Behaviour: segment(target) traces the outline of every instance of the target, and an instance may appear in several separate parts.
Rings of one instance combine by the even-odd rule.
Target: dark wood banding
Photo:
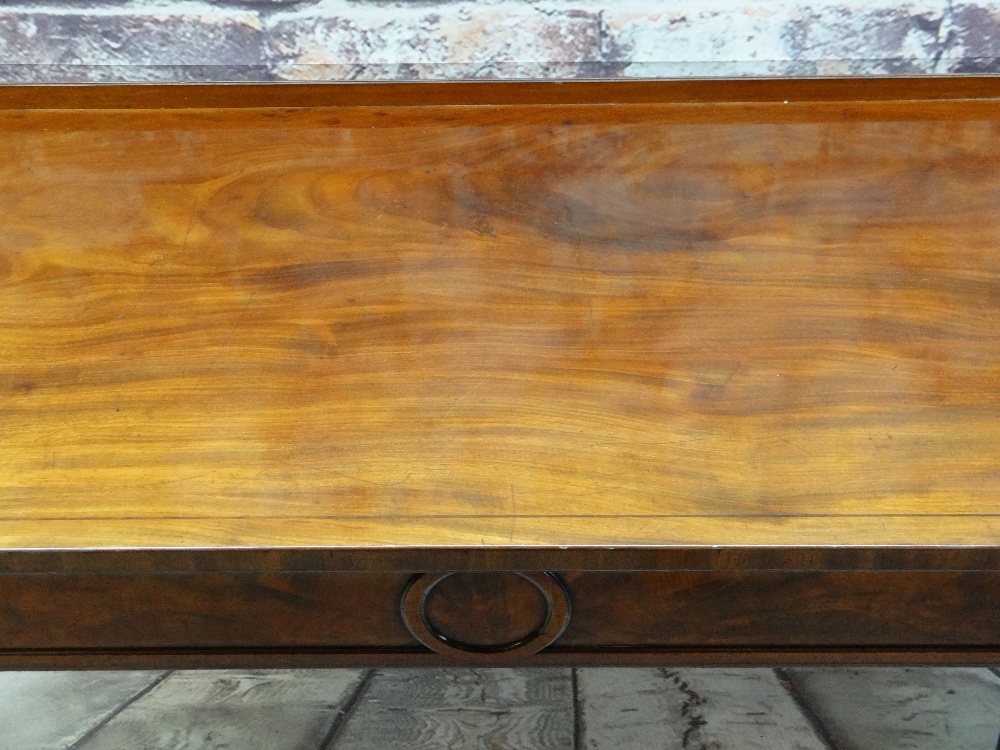
[[[378,664],[384,656],[409,654],[418,662],[436,654],[445,663],[540,663],[577,654],[589,664],[611,655],[630,663],[668,663],[688,652],[779,653],[838,653],[875,660],[879,651],[938,655],[934,659],[962,660],[964,654],[1000,651],[1000,572],[955,573],[573,572],[553,576],[542,572],[410,575],[377,573],[34,575],[0,576],[0,661],[13,665],[50,653],[117,653],[124,664],[130,654],[237,652],[245,653],[324,654],[357,663]],[[428,591],[451,577],[456,583],[449,602],[438,602],[436,629],[428,626],[425,608]],[[540,625],[531,624],[538,613],[531,599],[506,579],[511,575],[532,582],[546,599]],[[466,596],[469,621],[463,628],[456,606]],[[476,615],[494,617],[493,625],[476,624]],[[457,643],[456,633],[477,643]]]
[[[266,108],[306,107],[491,106],[573,104],[610,105],[680,103],[774,103],[883,101],[887,102],[984,99],[1000,97],[1000,81],[996,75],[972,75],[950,76],[774,78],[768,79],[665,79],[542,81],[365,82],[292,83],[178,84],[0,85],[0,109],[145,109]]]

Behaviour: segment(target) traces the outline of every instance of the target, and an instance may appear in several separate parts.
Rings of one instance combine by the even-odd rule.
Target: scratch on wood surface
[[[481,388],[484,384],[488,382],[489,378],[484,377],[480,379],[469,388],[456,398],[449,408],[444,413],[441,417],[446,418],[452,414],[456,409],[469,399],[472,394]]]
[[[334,474],[354,482],[375,487],[386,488],[401,486],[407,483],[412,477],[415,472],[411,471],[401,479],[385,482],[375,481],[362,478],[345,472],[332,469],[327,469],[328,473]]]
[[[779,435],[775,438],[780,442],[791,447],[794,451],[807,458],[814,458],[813,453],[805,448],[803,445],[796,443],[783,436]]]
[[[200,202],[197,196],[196,197],[192,204],[188,222],[182,243],[181,251],[182,255],[187,249],[190,235],[194,225]]]

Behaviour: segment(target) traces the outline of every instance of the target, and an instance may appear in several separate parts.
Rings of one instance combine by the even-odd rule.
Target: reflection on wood
[[[899,104],[793,105],[777,116],[772,105],[585,107],[271,111],[8,114],[0,138],[0,412],[0,538],[8,546],[685,543],[704,544],[996,543],[1000,534],[996,517],[1000,360],[996,301],[1000,292],[1000,108],[984,101],[947,120],[890,121]]]

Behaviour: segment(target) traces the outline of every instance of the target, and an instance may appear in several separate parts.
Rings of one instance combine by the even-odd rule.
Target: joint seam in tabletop
[[[279,518],[289,520],[369,520],[384,521],[415,520],[510,520],[512,513],[497,512],[489,514],[394,514],[390,513],[339,515],[264,516],[252,515],[194,515],[144,516],[128,515],[82,516],[0,517],[0,522],[32,521],[37,522],[75,521],[86,522],[113,520],[117,521],[216,520],[246,520]],[[889,513],[873,514],[851,513],[833,513],[811,514],[807,513],[681,514],[543,514],[521,513],[515,516],[522,519],[737,519],[786,519],[895,518],[999,518],[1000,513],[969,512],[965,513]]]

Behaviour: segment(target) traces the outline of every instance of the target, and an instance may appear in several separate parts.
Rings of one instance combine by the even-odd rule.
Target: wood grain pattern
[[[62,575],[0,577],[0,651],[79,649],[190,650],[315,649],[368,650],[377,654],[380,649],[420,650],[400,619],[397,608],[409,576],[404,574],[371,575],[342,573],[321,575],[176,574],[163,576],[123,575],[88,576]]]
[[[355,572],[484,571],[511,570],[530,571],[559,570],[577,571],[678,572],[738,571],[851,572],[909,571],[917,573],[994,571],[1000,569],[1000,547],[938,546],[861,547],[755,546],[750,547],[672,546],[601,547],[574,546],[558,547],[540,545],[528,547],[479,545],[466,547],[304,547],[93,549],[67,548],[3,550],[0,554],[0,569],[5,574],[172,573]]]
[[[421,124],[421,108],[214,111],[181,127],[175,114],[5,112],[0,140],[0,415],[0,541],[7,548],[58,547],[377,545],[991,545],[1000,539],[997,421],[1000,416],[1000,340],[997,336],[1000,220],[1000,104],[983,100],[964,119],[893,122],[891,102],[827,108],[818,120],[760,122],[776,104],[738,105],[743,123],[703,105],[515,108],[494,122],[495,107],[471,108]]]
[[[569,670],[548,669],[532,670],[491,669],[487,670],[432,669],[428,670],[383,670],[376,674],[365,701],[360,704],[334,745],[337,750],[364,750],[371,747],[389,750],[436,750],[440,748],[463,748],[487,750],[571,750],[573,746],[573,700]]]
[[[691,652],[716,650],[710,661],[733,664],[760,662],[768,653],[787,651],[794,661],[808,651],[840,653],[829,661],[865,662],[880,658],[872,650],[913,650],[907,661],[941,661],[943,651],[968,663],[989,663],[1000,646],[1000,573],[782,573],[757,571],[736,573],[598,572],[563,574],[573,611],[567,623],[557,605],[549,621],[524,593],[484,605],[475,596],[513,593],[511,589],[463,588],[452,601],[430,603],[431,626],[464,643],[441,644],[425,629],[406,630],[399,608],[410,575],[395,573],[24,575],[0,576],[0,664],[18,665],[18,658],[115,653],[123,659],[134,653],[151,659],[173,657],[177,664],[212,666],[212,659],[228,649],[248,665],[284,654],[290,666],[311,655],[321,663],[381,665],[403,656],[412,664],[473,663],[491,666],[539,663],[608,663],[690,663]],[[447,613],[446,604],[458,611],[466,595],[469,624]],[[535,635],[540,616],[546,630]],[[490,574],[476,576],[488,584]],[[421,619],[408,615],[411,626]]]
[[[896,77],[799,78],[667,80],[625,80],[452,81],[445,84],[422,82],[342,82],[221,85],[217,84],[41,85],[0,86],[0,109],[184,109],[213,108],[370,106],[613,104],[701,102],[715,104],[722,102],[882,101],[955,102],[1000,97],[1000,83],[995,75],[923,76]]]
[[[424,621],[431,634],[474,647],[493,649],[527,639],[544,628],[550,615],[550,608],[542,591],[529,580],[517,574],[501,572],[483,573],[459,573],[445,578],[429,589],[417,613]]]
[[[1000,645],[1000,573],[933,574],[889,573],[633,573],[564,573],[573,601],[573,619],[555,646],[568,649],[601,645],[663,648],[673,646],[759,647],[776,646],[822,647],[829,646],[913,647],[918,646]]]

